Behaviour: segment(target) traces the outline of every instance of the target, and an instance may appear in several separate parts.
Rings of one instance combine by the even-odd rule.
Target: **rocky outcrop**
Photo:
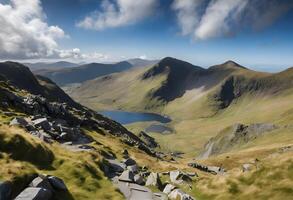
[[[159,146],[158,144],[153,137],[150,136],[146,133],[142,131],[139,133],[139,137],[145,142],[147,146],[151,148],[155,148]]]
[[[259,137],[272,131],[278,127],[272,124],[269,124],[261,123],[259,124],[254,124],[248,125],[240,124],[236,124],[225,129],[220,132],[217,136],[212,138],[205,144],[204,149],[200,155],[197,158],[204,159],[212,155],[223,153],[231,149],[236,146],[240,146],[249,142]]]
[[[216,175],[221,175],[225,174],[226,170],[224,168],[216,166],[208,166],[193,162],[194,163],[188,163],[188,166],[191,167],[201,170],[201,171],[210,173]]]
[[[16,200],[53,200],[54,197],[57,192],[62,191],[67,191],[67,188],[65,184],[62,179],[59,178],[54,176],[38,175],[37,177],[32,180],[28,187],[23,190],[20,194],[19,193],[15,199]],[[9,197],[8,199],[4,199],[6,200],[10,200]]]

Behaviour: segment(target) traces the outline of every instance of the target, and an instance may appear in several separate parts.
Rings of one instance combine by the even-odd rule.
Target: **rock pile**
[[[215,166],[207,166],[197,163],[188,163],[188,166],[191,167],[196,168],[202,171],[214,174],[215,175],[221,175],[225,174],[226,170],[224,168]]]
[[[149,171],[146,167],[139,167],[136,163],[134,159],[129,158],[128,152],[127,155],[127,159],[125,159],[121,162],[114,158],[106,158],[103,167],[104,171],[107,176],[112,179],[113,183],[115,184],[128,200],[136,200],[140,199],[153,200],[167,200],[168,198],[172,199],[191,200],[195,200],[191,196],[185,193],[181,190],[172,185],[167,183],[163,184],[159,173]],[[167,172],[170,176],[171,182],[174,178],[176,184],[180,184],[184,181],[191,181],[191,177],[186,173],[178,171],[178,175],[173,172]],[[154,193],[147,187],[155,187],[163,192]],[[126,154],[126,151],[122,151]]]
[[[49,200],[53,199],[56,192],[65,192],[68,190],[65,184],[62,179],[59,178],[54,176],[39,175],[34,179],[33,179],[31,183],[14,199],[17,200]],[[7,200],[11,199],[11,197],[7,199]]]

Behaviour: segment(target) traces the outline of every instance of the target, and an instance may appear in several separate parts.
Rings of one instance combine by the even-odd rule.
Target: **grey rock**
[[[173,191],[176,187],[175,186],[171,184],[167,184],[164,189],[163,192],[163,193],[168,194],[172,192],[170,191]]]
[[[123,172],[119,177],[119,181],[128,182],[133,183],[134,181],[134,175],[131,171],[127,170]]]
[[[130,158],[126,159],[123,161],[127,166],[135,165],[136,163],[136,161]]]
[[[179,199],[182,200],[195,200],[195,199],[181,190],[179,189],[175,189],[167,196],[172,200],[174,199],[175,200]]]
[[[107,160],[109,164],[109,168],[111,168],[108,170],[115,172],[121,172],[121,173],[126,169],[126,165],[125,164],[118,161],[114,159],[107,159]]]
[[[66,191],[68,190],[66,185],[63,180],[57,177],[53,176],[48,176],[48,180],[52,187],[57,190]]]
[[[181,174],[179,170],[175,170],[177,171],[170,171],[170,179],[172,183],[180,184],[182,181],[183,180],[178,180],[178,179]]]
[[[44,129],[46,131],[50,130],[51,128],[51,126],[48,120],[46,119],[48,118],[40,118],[38,119],[32,121],[32,122],[36,128],[37,127]]]
[[[6,181],[7,182],[0,182],[0,200],[11,200],[12,190],[12,185],[11,183]]]
[[[14,126],[19,126],[24,127],[28,125],[27,119],[26,121],[24,118],[20,117],[15,117],[10,123],[9,125]]]
[[[138,174],[137,173],[134,177],[134,182],[140,185],[144,185],[145,182],[143,176],[142,176]]]
[[[136,174],[138,173],[138,167],[135,163],[135,165],[127,166],[127,169],[133,173]]]
[[[162,184],[158,173],[152,172],[151,173],[148,177],[145,185],[148,186],[157,186],[155,187],[161,188]]]
[[[15,199],[16,200],[50,200],[52,196],[52,192],[48,190],[43,188],[29,187],[28,187],[18,195]]]
[[[42,188],[46,189],[50,191],[53,191],[53,189],[48,179],[46,178],[48,177],[39,176],[35,178],[29,185],[31,187],[35,187]]]
[[[247,172],[252,170],[253,166],[252,164],[247,163],[242,165],[242,170],[243,172]]]

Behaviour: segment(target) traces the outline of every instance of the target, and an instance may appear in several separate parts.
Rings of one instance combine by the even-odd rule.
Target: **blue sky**
[[[4,20],[5,24],[0,23],[1,27],[8,27],[6,31],[0,30],[0,60],[6,60],[10,59],[35,61],[44,60],[68,60],[76,62],[109,62],[138,57],[153,59],[159,59],[163,57],[170,56],[188,61],[196,65],[205,66],[222,63],[228,60],[233,60],[251,68],[269,71],[277,71],[293,66],[293,6],[292,1],[282,0],[0,0],[0,15]]]

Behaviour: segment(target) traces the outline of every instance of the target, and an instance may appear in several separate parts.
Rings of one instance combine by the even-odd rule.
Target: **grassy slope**
[[[292,120],[293,116],[289,114],[293,107],[292,103],[293,95],[291,89],[282,91],[282,93],[273,95],[264,93],[252,92],[247,92],[239,98],[234,100],[228,108],[221,110],[217,110],[217,102],[211,97],[220,90],[220,84],[207,90],[203,87],[191,89],[186,91],[183,96],[163,105],[155,99],[149,98],[148,92],[160,87],[166,79],[167,75],[166,73],[145,80],[141,80],[141,76],[152,68],[142,68],[129,71],[100,78],[87,82],[70,94],[77,101],[94,109],[117,109],[163,113],[172,117],[173,121],[168,125],[174,129],[176,134],[166,136],[162,136],[158,134],[152,134],[158,139],[165,149],[181,150],[188,153],[193,156],[200,150],[210,137],[214,136],[222,129],[235,123],[257,123],[268,122],[282,125],[289,124]],[[212,67],[213,72],[232,70],[232,75],[239,77],[246,77],[246,80],[260,80],[265,83],[269,81],[273,83],[274,79],[290,79],[290,73],[281,73],[271,78],[271,74],[255,72],[241,68],[236,69],[229,65]],[[127,126],[133,131],[137,133],[150,124],[148,123],[135,123]],[[157,107],[146,109],[146,105],[152,105],[150,104],[161,105]],[[288,135],[288,141],[291,141],[292,137]],[[277,131],[283,132],[283,128]]]

